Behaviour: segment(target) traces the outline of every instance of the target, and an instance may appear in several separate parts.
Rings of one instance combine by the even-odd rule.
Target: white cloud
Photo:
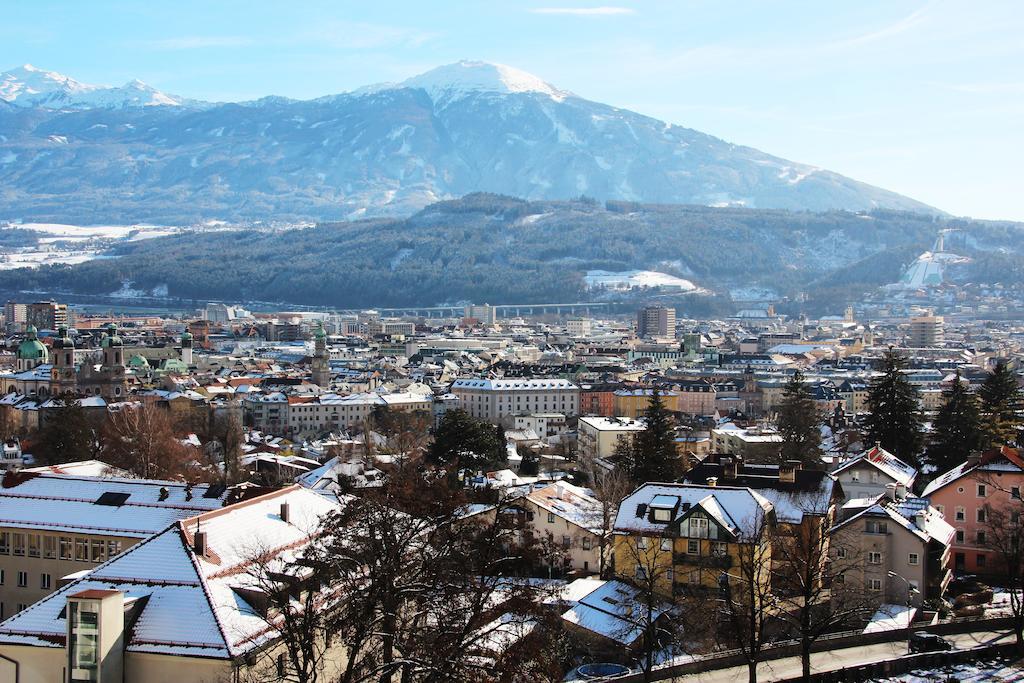
[[[592,16],[603,16],[624,15],[633,14],[634,10],[630,8],[611,6],[599,6],[597,7],[550,7],[529,9],[529,11],[536,14],[559,15]]]

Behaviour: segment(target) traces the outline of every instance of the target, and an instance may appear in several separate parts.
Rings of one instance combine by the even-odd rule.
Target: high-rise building
[[[5,321],[8,331],[18,331],[23,330],[27,322],[27,304],[12,301],[7,301],[4,308]]]
[[[466,305],[464,312],[464,317],[477,320],[484,325],[492,325],[496,323],[496,307],[485,303],[481,305]]]
[[[53,301],[45,301],[26,304],[26,323],[34,326],[38,329],[55,330],[62,326],[70,326],[71,322],[67,305],[57,303]]]
[[[675,337],[676,313],[675,308],[649,306],[639,310],[637,316],[637,336],[642,338],[651,337]]]
[[[908,346],[912,348],[929,348],[941,345],[944,340],[944,320],[942,316],[926,315],[913,317],[910,320],[910,328],[908,338]]]

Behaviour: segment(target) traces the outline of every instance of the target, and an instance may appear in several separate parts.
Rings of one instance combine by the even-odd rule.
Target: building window
[[[571,540],[570,536],[564,535],[562,537],[562,546],[565,550],[566,549],[570,548],[571,544]]]
[[[977,554],[976,559],[976,565],[980,568],[986,566],[986,554]]]
[[[687,554],[695,555],[700,553],[700,544],[698,540],[692,539],[687,540]]]
[[[86,562],[88,561],[88,543],[87,539],[77,538],[75,540],[75,560]]]
[[[957,529],[955,533],[955,538],[956,542],[961,543],[965,542],[965,534],[963,529]]]
[[[913,565],[919,565],[919,553],[909,553],[908,560],[908,564]]]
[[[837,558],[840,559],[845,559],[847,556],[847,549],[844,547],[839,547],[837,550]]]
[[[585,552],[591,550],[591,541],[590,537],[584,537],[582,540],[582,548]]]
[[[966,518],[965,509],[963,506],[957,506],[955,510],[955,521],[965,521]]]
[[[1011,489],[1011,497],[1016,500],[1021,500],[1021,490],[1019,486],[1012,486]]]
[[[0,586],[4,585],[5,581],[5,574],[3,569],[0,569]]]
[[[28,573],[25,571],[18,571],[17,576],[17,587],[22,588],[27,587],[28,583]]]
[[[50,590],[51,586],[51,575],[46,573],[40,574],[40,588],[43,590]]]
[[[13,533],[13,554],[17,556],[25,556],[25,535],[22,533]]]
[[[660,547],[662,552],[670,552],[672,549],[672,539],[662,539]]]
[[[987,492],[987,488],[985,484],[977,484],[977,497],[982,498],[986,496]]]
[[[59,559],[64,560],[72,560],[72,547],[73,545],[71,537],[60,537],[59,542]]]
[[[641,536],[636,539],[636,546],[638,550],[646,550],[648,546],[646,537]]]
[[[985,508],[978,508],[976,511],[976,521],[980,523],[986,522],[987,515]]]
[[[52,559],[56,558],[57,550],[57,538],[53,536],[43,536],[43,556],[47,559]]]
[[[555,521],[555,514],[550,512],[547,515],[547,522],[552,525]]]
[[[944,518],[944,506],[940,505],[935,505],[934,507],[940,516]]]
[[[40,539],[39,534],[28,534],[28,556],[37,558],[41,556]]]
[[[637,565],[635,569],[635,578],[641,581],[646,580],[647,576],[646,568],[641,565]]]
[[[102,562],[103,558],[105,543],[103,540],[93,539],[91,542],[91,562]]]
[[[986,532],[983,530],[979,530],[977,533],[977,543],[980,545],[984,545],[986,542]]]
[[[721,557],[728,555],[728,548],[727,543],[723,542],[716,541],[711,543],[711,555]]]
[[[887,523],[885,522],[873,520],[868,520],[866,523],[865,529],[867,533],[876,534],[887,534]]]
[[[880,591],[882,587],[881,584],[882,583],[880,579],[871,579],[866,583],[868,583],[867,588],[872,591]]]
[[[10,553],[10,539],[11,535],[10,532],[2,531],[4,532],[0,532],[0,553],[5,555]]]
[[[869,564],[881,564],[882,558],[881,552],[873,551],[869,553],[869,559],[868,557]]]

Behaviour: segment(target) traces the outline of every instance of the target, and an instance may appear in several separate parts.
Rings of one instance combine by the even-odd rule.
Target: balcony
[[[729,555],[700,555],[681,553],[674,553],[674,565],[686,565],[694,567],[709,569],[730,569],[733,565],[733,557]]]

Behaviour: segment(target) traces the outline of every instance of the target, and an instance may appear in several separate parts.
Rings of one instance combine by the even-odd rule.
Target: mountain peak
[[[451,64],[440,66],[401,82],[397,87],[404,88],[420,88],[426,90],[435,101],[456,99],[472,93],[489,92],[502,94],[523,93],[539,93],[560,101],[571,93],[557,89],[537,76],[507,65],[471,60],[462,60]]]
[[[0,99],[15,106],[80,109],[96,107],[126,107],[160,105],[181,105],[181,98],[163,93],[138,80],[134,80],[121,87],[86,84],[59,73],[45,70],[28,63],[0,73]]]

